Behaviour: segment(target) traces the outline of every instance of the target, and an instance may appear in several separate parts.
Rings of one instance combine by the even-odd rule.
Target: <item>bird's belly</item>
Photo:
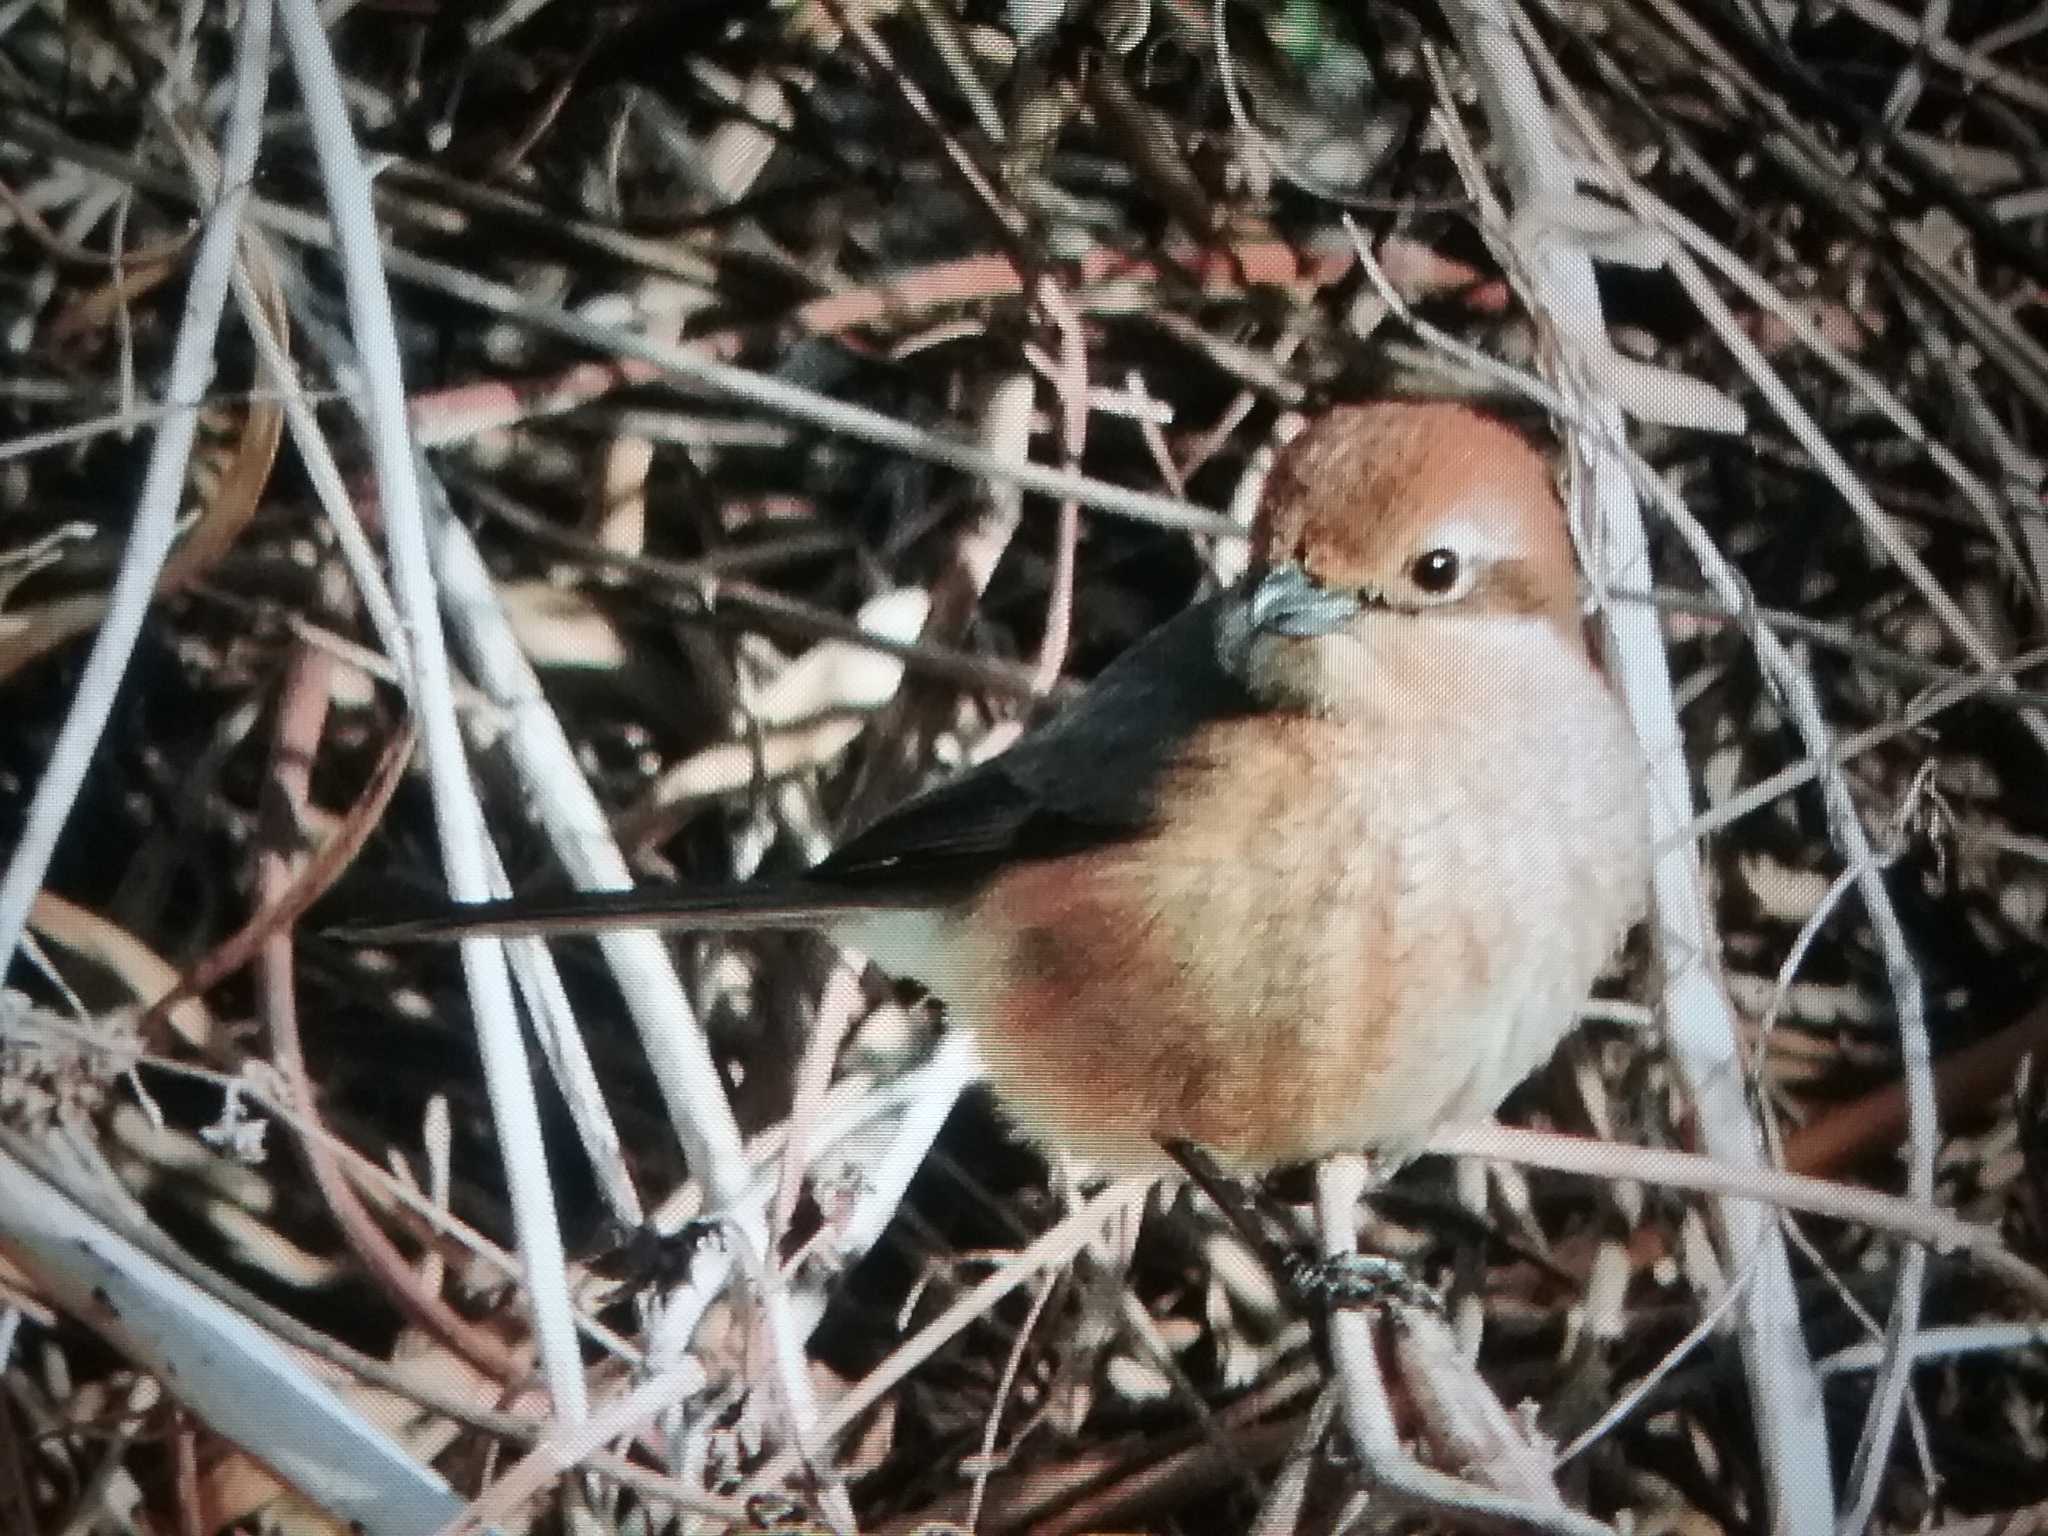
[[[926,980],[957,1021],[973,1027],[997,1093],[1024,1132],[1108,1171],[1158,1171],[1162,1141],[1191,1139],[1240,1169],[1259,1170],[1350,1148],[1405,1154],[1440,1126],[1481,1118],[1551,1052],[1642,902],[1642,794],[1626,744],[1562,739],[1520,752],[1454,754],[1465,768],[1447,770],[1442,752],[1377,751],[1361,793],[1317,800],[1311,817],[1297,789],[1313,758],[1218,782],[1213,806],[1192,792],[1171,824],[1141,841],[1017,865],[968,908],[876,944],[875,958]]]
[[[1371,861],[1330,857],[1328,836],[1314,845],[1271,845],[1283,878],[1316,898],[1288,914],[1255,906],[1252,893],[1274,888],[1234,859],[1173,861],[1158,847],[1127,867],[1114,859],[1050,860],[1013,871],[986,905],[950,922],[948,941],[920,947],[948,960],[911,965],[975,1034],[993,1082],[1010,1115],[1028,1135],[1110,1172],[1159,1170],[1161,1143],[1186,1138],[1246,1171],[1299,1162],[1342,1148],[1410,1152],[1440,1125],[1479,1118],[1552,1051],[1620,927],[1596,945],[1554,942],[1524,881],[1494,868],[1457,879],[1465,899],[1443,904],[1399,899],[1415,872],[1387,849]],[[1473,902],[1474,880],[1491,881],[1500,902]]]

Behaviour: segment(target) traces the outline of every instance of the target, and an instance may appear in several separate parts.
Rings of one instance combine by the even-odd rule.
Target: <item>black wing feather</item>
[[[1000,755],[908,800],[841,845],[806,876],[822,884],[974,884],[1009,860],[1057,857],[1137,836],[1149,826],[1157,788],[1177,744],[1185,744],[1201,723],[1248,707],[1248,699],[1217,663],[1214,640],[1216,599],[1188,609],[1142,641],[1101,674],[1078,703]]]

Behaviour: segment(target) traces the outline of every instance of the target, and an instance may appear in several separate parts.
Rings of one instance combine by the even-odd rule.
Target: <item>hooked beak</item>
[[[1249,616],[1252,630],[1300,638],[1329,634],[1357,615],[1364,606],[1359,594],[1318,586],[1299,564],[1291,562],[1274,567],[1260,579],[1250,595]]]

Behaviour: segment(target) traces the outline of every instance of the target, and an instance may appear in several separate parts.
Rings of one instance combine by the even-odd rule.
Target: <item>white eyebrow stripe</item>
[[[1424,548],[1446,547],[1463,557],[1498,561],[1517,557],[1523,552],[1520,546],[1502,541],[1496,532],[1502,520],[1496,516],[1483,519],[1467,515],[1454,515],[1430,526]]]

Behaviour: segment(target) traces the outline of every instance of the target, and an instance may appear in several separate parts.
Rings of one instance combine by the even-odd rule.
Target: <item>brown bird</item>
[[[1385,403],[1331,410],[1283,451],[1265,488],[1246,579],[1169,621],[1103,672],[1074,705],[1000,756],[904,803],[794,881],[704,890],[632,891],[468,907],[375,931],[380,938],[613,929],[811,927],[932,989],[952,1020],[971,1026],[1001,1101],[1024,1132],[1107,1173],[1165,1168],[1162,1146],[1188,1141],[1247,1174],[1350,1149],[1398,1160],[1440,1127],[1480,1119],[1551,1053],[1644,902],[1648,861],[1643,783],[1632,733],[1587,651],[1567,526],[1544,459],[1501,422],[1456,404]]]

